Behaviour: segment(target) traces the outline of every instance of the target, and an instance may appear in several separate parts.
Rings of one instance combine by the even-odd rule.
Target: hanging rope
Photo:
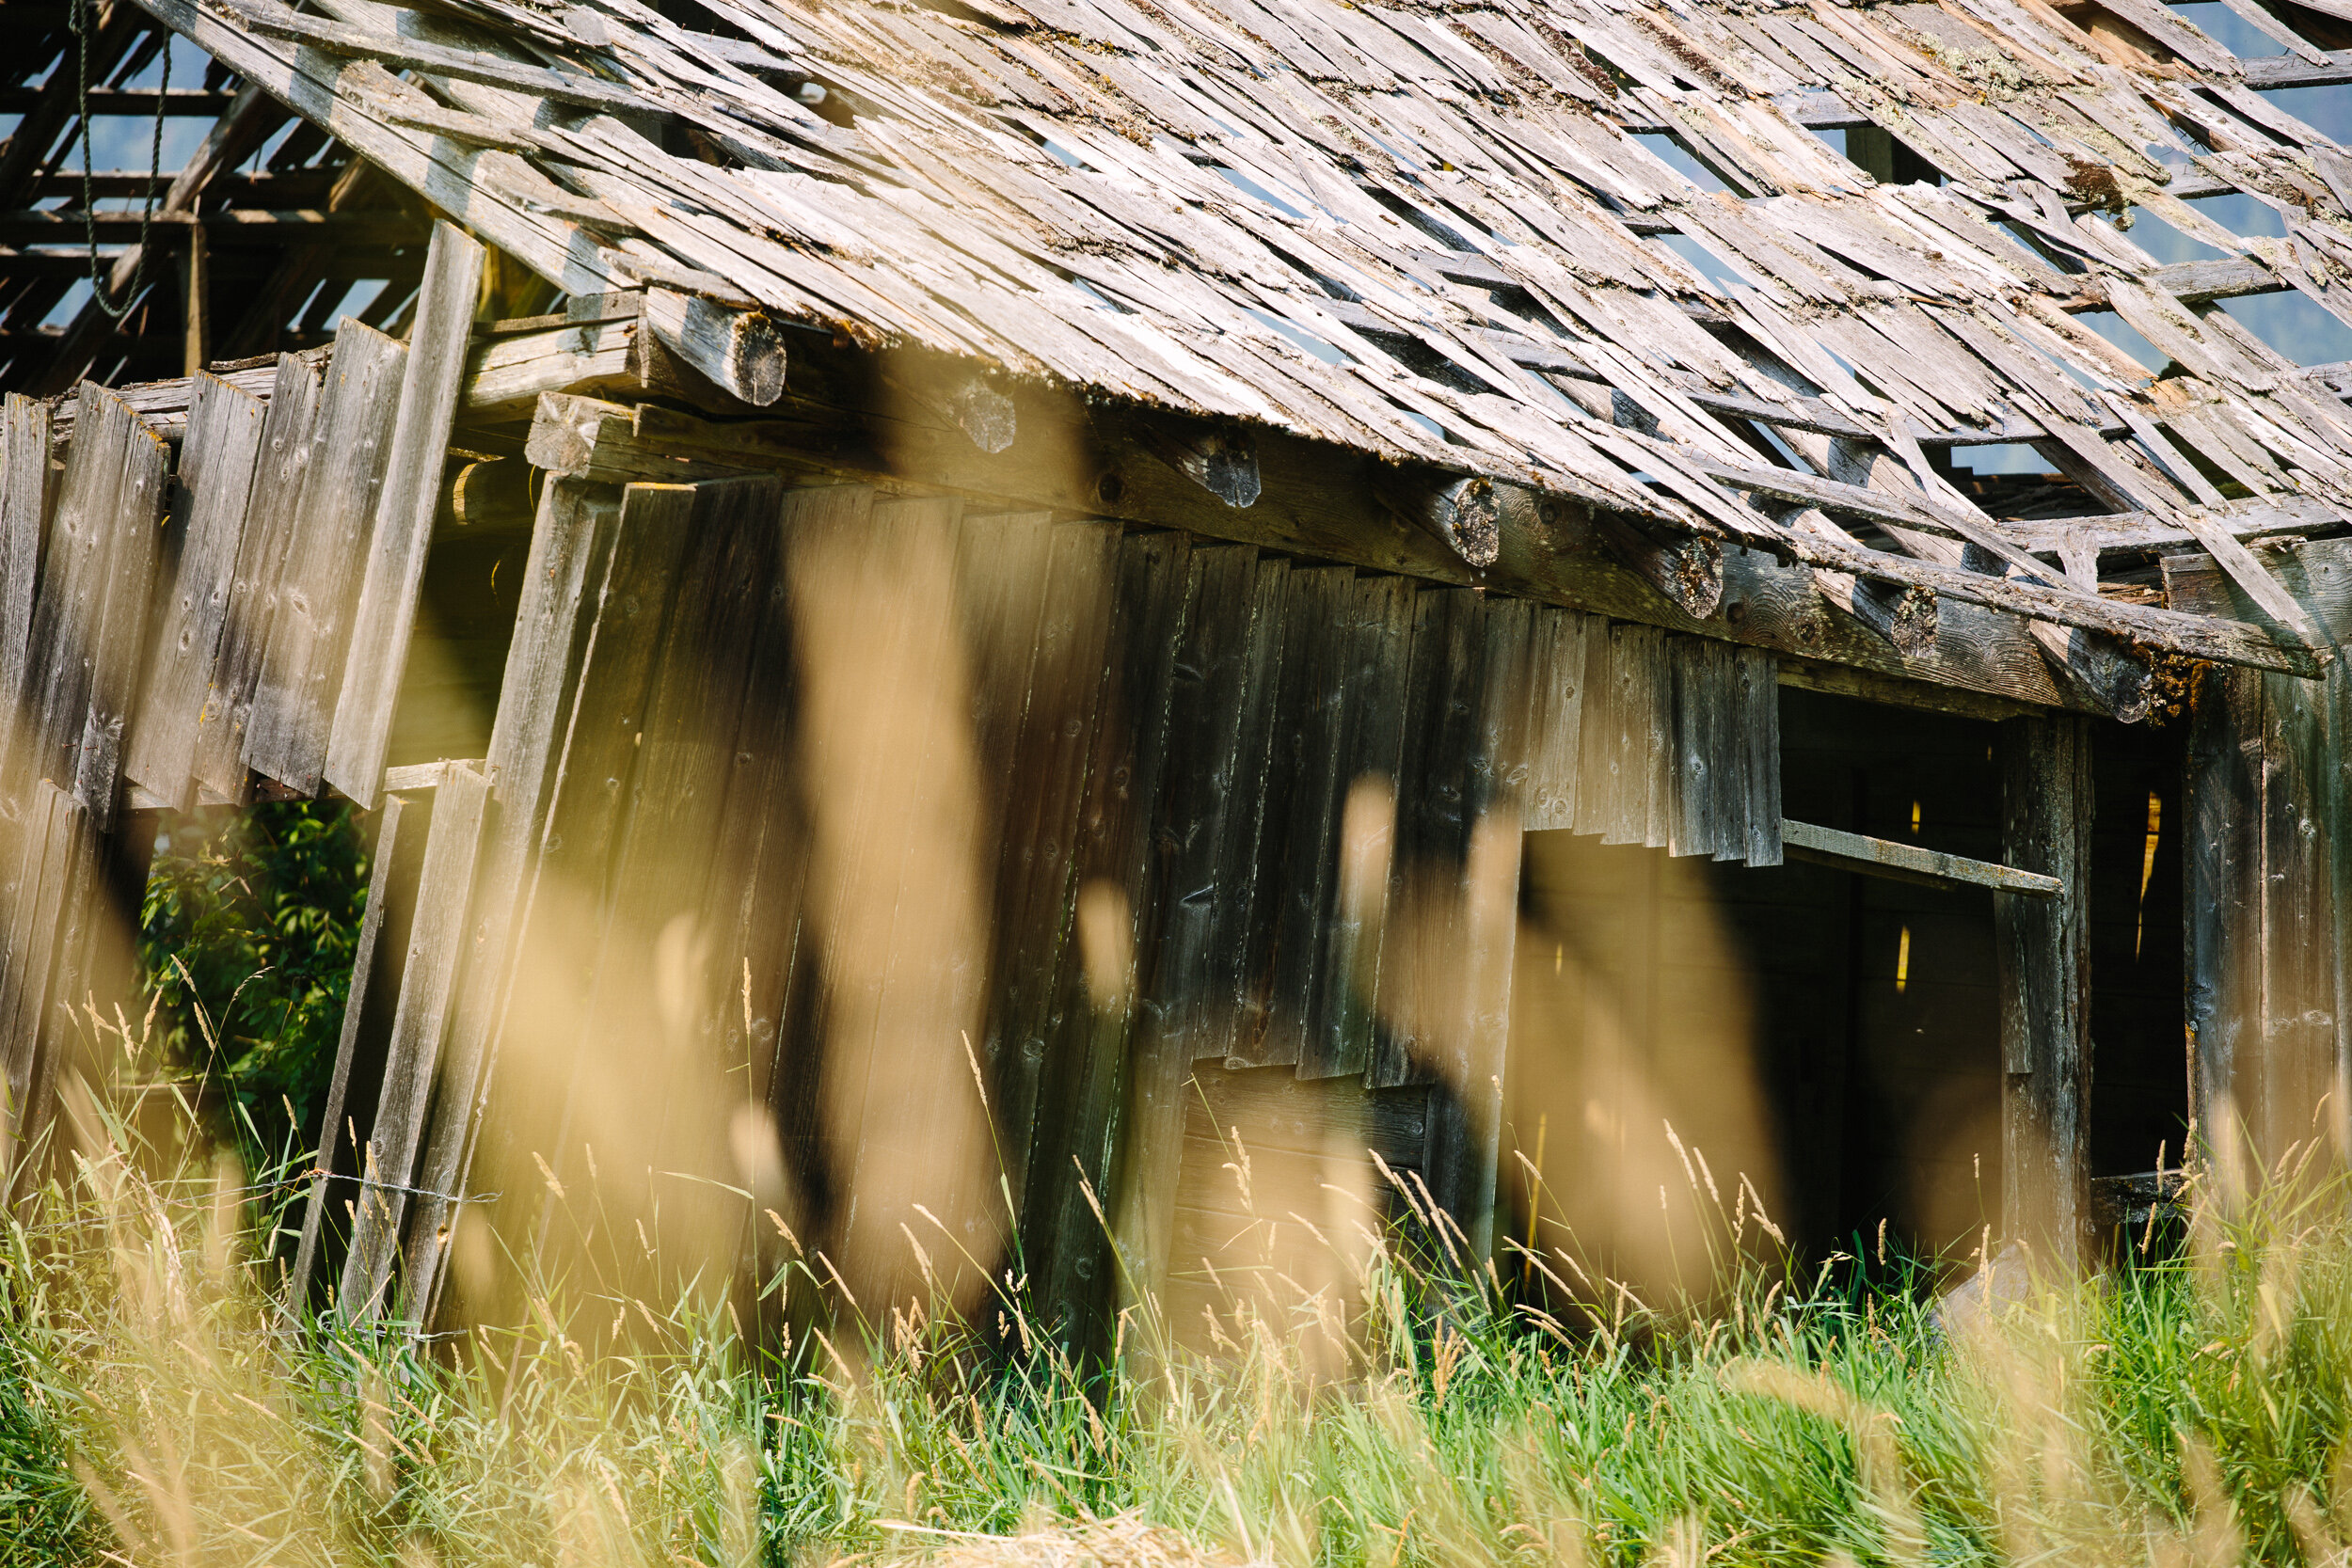
[[[89,108],[91,36],[97,29],[95,0],[72,0],[69,15],[70,25],[78,40],[80,139],[82,146],[83,203],[93,300],[111,320],[119,323],[129,315],[143,287],[146,258],[160,176],[161,145],[171,71],[171,37],[166,34],[161,51],[162,66],[151,154],[151,174],[143,208],[133,278],[119,306],[109,299],[102,275],[93,198],[91,124]]]

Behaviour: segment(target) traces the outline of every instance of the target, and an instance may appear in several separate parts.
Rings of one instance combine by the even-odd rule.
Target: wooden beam
[[[1247,432],[1237,428],[1216,427],[1178,432],[1154,424],[1139,428],[1144,446],[1166,464],[1230,507],[1242,510],[1255,504],[1263,489],[1255,442]]]
[[[1498,561],[1506,511],[1518,511],[1523,523],[1534,519],[1534,502],[1522,492],[1514,492],[1485,478],[1407,472],[1381,490],[1382,499],[1400,517],[1428,532],[1472,567],[1486,568]]]
[[[1785,819],[1781,826],[1786,856],[1860,874],[1946,888],[1979,887],[2036,898],[2056,898],[2063,895],[2066,885],[2058,878],[1821,826]]]
[[[2080,718],[2037,717],[2005,722],[1996,732],[2002,772],[2003,857],[2012,867],[2059,880],[2065,890],[2058,897],[2030,897],[2006,891],[1995,893],[1994,915],[2003,1074],[2003,1228],[2011,1239],[2027,1242],[2050,1263],[2071,1267],[2080,1256],[2087,1190],[2090,999],[2088,906],[2094,805],[2089,727]]]
[[[1641,529],[1620,514],[1596,513],[1594,522],[1595,534],[1623,565],[1663,595],[1684,614],[1696,621],[1706,621],[1716,612],[1724,594],[1723,548],[1716,540],[1692,533]]]
[[[1091,428],[1083,409],[1024,390],[1016,393],[1024,430],[1057,433],[1069,444],[1069,460],[1048,464],[980,453],[960,430],[925,427],[799,395],[779,407],[790,417],[721,424],[661,409],[557,396],[545,399],[528,440],[531,463],[596,483],[689,482],[758,469],[941,487],[1004,506],[1040,506],[1272,546],[1292,554],[1532,597],[1541,602],[1724,638],[1808,661],[1844,663],[1908,682],[1939,683],[2034,706],[2085,706],[2085,699],[2055,681],[2023,623],[1962,601],[1942,606],[1936,647],[1916,659],[1900,657],[1882,640],[1845,626],[1822,600],[1809,572],[1749,550],[1726,549],[1724,607],[1713,623],[1687,619],[1591,541],[1581,505],[1553,501],[1555,518],[1533,530],[1506,531],[1498,563],[1481,572],[1422,531],[1395,518],[1378,499],[1385,472],[1377,463],[1272,432],[1258,440],[1266,492],[1249,510],[1230,509],[1118,434]],[[795,377],[822,366],[820,355],[796,350]],[[1915,564],[1877,552],[1859,552],[1903,569]]]

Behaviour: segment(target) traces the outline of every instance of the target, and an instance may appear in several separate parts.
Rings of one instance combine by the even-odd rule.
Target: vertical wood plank
[[[2337,1077],[2337,970],[2342,941],[2336,878],[2339,826],[2330,810],[2344,762],[2328,685],[2265,673],[2262,678],[2261,820],[2264,893],[2259,1088],[2249,1116],[2257,1137],[2256,1152],[2269,1169],[2279,1170],[2289,1150],[2315,1140],[2332,1150],[2343,1107],[2328,1105]],[[2331,669],[2328,683],[2343,678]]]
[[[1156,849],[1152,831],[1168,745],[1173,667],[1187,617],[1193,547],[1178,533],[1121,538],[1104,524],[1111,580],[1104,629],[1104,672],[1073,846],[1078,898],[1095,901],[1094,951],[1071,942],[1063,993],[1074,1014],[1043,1081],[1033,1155],[1027,1233],[1041,1242],[1032,1265],[1044,1299],[1059,1311],[1061,1340],[1070,1349],[1109,1344],[1105,1298],[1114,1287],[1130,1302],[1156,1290],[1154,1279],[1136,1271],[1153,1266],[1160,1216],[1137,1180],[1152,1150],[1138,1154],[1132,1130],[1140,1123],[1166,1134],[1162,1120],[1171,1106],[1182,1118],[1174,1083],[1130,1069],[1140,1010],[1132,975],[1156,928],[1151,892]]]
[[[0,974],[0,1048],[5,1050],[8,1098],[6,1162],[0,1162],[0,1180],[18,1176],[14,1163],[47,1125],[50,1065],[43,1060],[42,1047],[68,904],[78,867],[87,857],[87,814],[71,794],[41,779],[29,791],[26,819]]]
[[[528,890],[534,886],[544,845],[561,836],[548,816],[567,735],[577,743],[586,689],[582,683],[599,621],[599,588],[609,605],[625,536],[651,536],[654,553],[672,562],[689,531],[692,493],[681,487],[631,487],[618,504],[609,489],[559,480],[542,492],[486,761],[498,784],[498,812],[484,844],[474,896],[476,942],[457,984],[427,1137],[418,1165],[420,1196],[406,1252],[412,1299],[423,1323],[435,1321],[445,1284],[449,1241],[455,1236],[493,1076],[499,1036],[514,992],[520,944],[532,923]],[[627,748],[612,758],[614,736],[600,733],[603,766],[590,788],[617,812],[622,791],[605,781],[627,779],[644,718],[644,706],[632,702]],[[587,858],[611,841],[584,832],[574,863],[595,866],[580,886],[601,886],[603,862]],[[628,610],[631,623],[646,611],[658,627],[669,600],[666,594]],[[594,975],[583,974],[579,994],[584,997]]]
[[[1196,1050],[1197,1055],[1223,1053],[1229,1065],[1259,1065],[1264,1061],[1264,1014],[1259,1003],[1258,962],[1252,941],[1260,929],[1260,901],[1271,909],[1278,899],[1274,888],[1260,886],[1261,842],[1279,825],[1269,826],[1269,813],[1280,810],[1269,794],[1279,782],[1274,726],[1280,706],[1291,565],[1286,561],[1261,560],[1249,585],[1248,629],[1242,663],[1239,724],[1233,772],[1221,813],[1216,859],[1219,909],[1216,937],[1203,974],[1208,1036]]]
[[[340,325],[322,402],[311,434],[311,449],[271,609],[266,642],[243,747],[245,764],[306,797],[319,790],[350,633],[360,570],[368,557],[408,350],[397,341],[347,316]]]
[[[1389,882],[1389,914],[1382,935],[1375,1009],[1382,1028],[1366,1080],[1372,1089],[1435,1081],[1445,1058],[1453,1011],[1446,999],[1455,987],[1462,929],[1457,879],[1467,853],[1477,783],[1476,755],[1486,651],[1481,600],[1465,590],[1438,590],[1421,593],[1417,601],[1405,746],[1397,774],[1397,830]]]
[[[1619,750],[1625,736],[1619,716],[1620,697],[1613,668],[1613,642],[1609,623],[1598,617],[1587,617],[1583,641],[1582,692],[1573,828],[1580,834],[1603,837],[1604,842],[1622,842],[1617,833],[1618,774],[1627,764]]]
[[[311,434],[325,392],[321,361],[308,356],[279,355],[218,641],[211,662],[193,768],[199,786],[221,803],[245,804],[250,798],[250,777],[242,755],[278,590],[312,454]]]
[[[1722,686],[1721,731],[1715,763],[1709,778],[1716,831],[1713,857],[1718,862],[1745,863],[1757,827],[1753,816],[1757,789],[1750,736],[1756,698],[1751,674],[1737,645],[1708,642]],[[1777,691],[1768,689],[1764,698],[1773,703],[1776,722]]]
[[[1009,800],[1007,859],[997,870],[1005,911],[994,940],[1019,949],[993,998],[997,1032],[1015,1070],[999,1078],[1000,1121],[1007,1148],[1028,1151],[1020,1187],[1026,1233],[1038,1233],[1025,1212],[1034,1205],[1051,1213],[1071,1183],[1070,1154],[1076,1151],[1065,1122],[1076,1105],[1052,1084],[1092,1033],[1082,975],[1072,953],[1079,824],[1089,783],[1091,751],[1109,676],[1106,664],[1120,548],[1117,525],[1086,521],[1055,525],[1050,542],[1044,597]],[[1053,1159],[1041,1158],[1042,1145],[1052,1145]]]
[[[1735,652],[1740,688],[1748,796],[1746,863],[1754,867],[1782,864],[1782,751],[1776,659],[1767,651],[1742,646]]]
[[[20,759],[27,780],[40,778],[71,789],[78,772],[78,754],[87,714],[91,661],[103,614],[107,558],[135,416],[103,390],[85,382],[79,390],[74,432],[53,515],[48,555],[31,632],[32,671],[24,701],[30,741]]]
[[[1161,796],[1180,752],[1175,713],[1180,653],[1190,626],[1198,579],[1191,544],[1177,534],[1130,538],[1122,548],[1119,596],[1120,721],[1104,727],[1104,749],[1089,811],[1086,863],[1126,907],[1126,933],[1105,932],[1114,943],[1122,933],[1130,945],[1122,958],[1138,972],[1160,944],[1162,908],[1174,879],[1166,862],[1170,851],[1156,830],[1164,815]],[[1115,999],[1089,1060],[1091,1088],[1101,1106],[1100,1148],[1112,1196],[1109,1211],[1124,1303],[1155,1302],[1165,1278],[1173,1217],[1172,1169],[1181,1167],[1183,1113],[1190,1060],[1157,1046],[1157,1017],[1132,989]],[[1093,1172],[1091,1146],[1080,1157]]]
[[[560,481],[544,494],[534,529],[528,592],[520,610],[494,729],[508,741],[501,750],[525,765],[519,786],[531,788],[532,737],[546,736],[555,753],[543,804],[514,811],[503,798],[495,867],[482,901],[486,910],[503,901],[495,890],[512,874],[519,883],[502,960],[468,969],[451,1032],[450,1082],[473,1075],[469,1115],[436,1119],[423,1167],[437,1192],[458,1193],[470,1183],[485,1114],[540,1087],[559,1103],[543,1155],[567,1174],[570,1150],[561,1130],[574,1084],[501,1083],[502,1065],[521,1036],[556,1043],[582,1040],[590,1026],[597,967],[596,933],[574,929],[570,901],[592,902],[605,886],[629,806],[629,781],[647,723],[647,697],[693,530],[694,489],[684,485],[630,485],[616,507],[607,492]],[[437,1308],[448,1287],[438,1255],[419,1259]],[[508,869],[517,852],[506,838],[509,813],[533,826],[517,869]],[[508,1214],[502,1227],[512,1245],[540,1228]],[[455,1234],[459,1215],[446,1210],[429,1232]]]
[[[1262,895],[1252,911],[1272,961],[1264,978],[1263,1059],[1269,1064],[1301,1064],[1311,1050],[1334,910],[1350,711],[1345,700],[1355,640],[1351,611],[1357,580],[1351,568],[1295,570],[1289,576],[1280,700],[1274,738],[1279,756],[1279,793],[1270,795],[1259,872]]]
[[[2238,1102],[2238,1062],[2258,1056],[2262,1012],[2261,958],[2265,946],[2263,852],[2265,821],[2261,748],[2247,741],[2263,734],[2263,676],[2257,672],[2209,666],[2199,672],[2187,746],[2185,788],[2185,931],[2192,1107],[2196,1130],[2230,1182],[2242,1182],[2249,1175],[2233,1157],[2244,1121],[2256,1108]]]
[[[2086,721],[2072,716],[2010,720],[1999,725],[2004,862],[2014,867],[2058,877],[2067,885],[2061,897],[2041,900],[1995,893],[1994,911],[2003,1061],[2003,1228],[2064,1266],[2079,1257],[2087,1195],[2090,993],[2088,909],[2092,795],[2089,736]]]
[[[1530,660],[1529,776],[1522,797],[1526,831],[1569,830],[1577,824],[1585,697],[1586,637],[1591,619],[1575,611],[1535,607]]]
[[[347,1243],[365,1148],[373,1136],[373,1119],[381,1096],[386,1057],[411,935],[431,809],[429,793],[412,799],[394,794],[384,799],[373,850],[369,892],[355,947],[345,1008],[315,1147],[310,1193],[286,1289],[288,1308],[298,1311],[325,1305],[313,1299],[340,1260],[338,1240]]]
[[[353,1231],[338,1297],[338,1308],[348,1322],[375,1318],[389,1310],[393,1266],[408,1214],[420,1150],[458,972],[471,937],[471,897],[491,788],[486,774],[462,764],[447,768],[437,794],[418,881],[417,900],[393,1021],[386,1044],[382,1084],[371,1139],[363,1154]]]
[[[1391,870],[1395,859],[1395,820],[1354,825],[1381,835],[1378,842],[1348,845],[1348,805],[1359,786],[1398,794],[1403,780],[1420,591],[1410,578],[1359,578],[1353,586],[1349,665],[1345,687],[1345,751],[1338,775],[1334,814],[1339,819],[1335,885],[1339,890],[1308,1041],[1297,1069],[1300,1079],[1365,1072],[1375,1060],[1375,1002],[1378,991]]]
[[[1240,810],[1244,716],[1256,602],[1257,551],[1248,546],[1217,546],[1194,552],[1189,622],[1174,670],[1170,714],[1169,768],[1163,787],[1161,834],[1169,847],[1161,938],[1143,957],[1150,1050],[1180,1063],[1224,1052],[1226,1006],[1233,993],[1212,974],[1226,924],[1235,915],[1234,868],[1222,860],[1231,815]]]
[[[262,400],[211,375],[198,376],[178,474],[188,513],[177,562],[155,631],[138,711],[122,765],[125,775],[174,810],[186,811],[195,804],[195,753],[209,682],[225,624],[266,418]]]
[[[0,785],[22,775],[11,760],[24,721],[29,671],[34,652],[31,640],[37,594],[56,483],[51,451],[51,414],[47,404],[10,392],[0,412]],[[0,799],[0,812],[16,816],[19,801]]]
[[[75,791],[90,813],[94,831],[110,832],[115,825],[117,794],[121,779],[121,755],[146,660],[148,623],[156,598],[156,566],[171,458],[165,443],[124,404],[108,415],[130,424],[122,438],[123,469],[115,492],[94,638],[89,645],[87,702],[75,765]]]
[[[1707,639],[1672,637],[1665,642],[1673,685],[1671,742],[1674,750],[1667,851],[1675,856],[1712,855],[1718,847],[1717,770],[1724,754],[1729,705],[1733,695],[1730,660],[1715,657],[1726,647]]]
[[[414,623],[486,250],[453,224],[437,221],[430,242],[384,465],[373,526],[351,618],[339,696],[335,697],[324,770],[325,780],[365,809],[373,809],[380,783]]]

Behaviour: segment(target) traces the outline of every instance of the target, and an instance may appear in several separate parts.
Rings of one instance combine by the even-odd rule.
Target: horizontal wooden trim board
[[[383,773],[382,793],[414,793],[437,788],[442,784],[453,767],[481,772],[488,772],[488,764],[483,759],[462,760],[444,759],[437,762],[389,768]]]
[[[2037,898],[2056,898],[2063,895],[2066,886],[2060,879],[1817,825],[1783,819],[1782,835],[1784,856],[1865,875],[1943,887],[1979,887]]]

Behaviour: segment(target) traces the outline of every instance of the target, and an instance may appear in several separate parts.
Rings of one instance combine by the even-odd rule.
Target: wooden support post
[[[2054,717],[2013,720],[1999,726],[2004,859],[2012,868],[2058,877],[2066,892],[2054,900],[1996,892],[1994,905],[2003,1069],[2003,1228],[2055,1264],[2070,1265],[2080,1257],[2086,1198],[2088,1108],[2090,1061],[2087,899],[2093,802],[2088,727],[2081,719]]]
[[[209,244],[205,228],[199,223],[188,226],[184,271],[183,375],[194,377],[203,372],[210,361],[209,279]]]

